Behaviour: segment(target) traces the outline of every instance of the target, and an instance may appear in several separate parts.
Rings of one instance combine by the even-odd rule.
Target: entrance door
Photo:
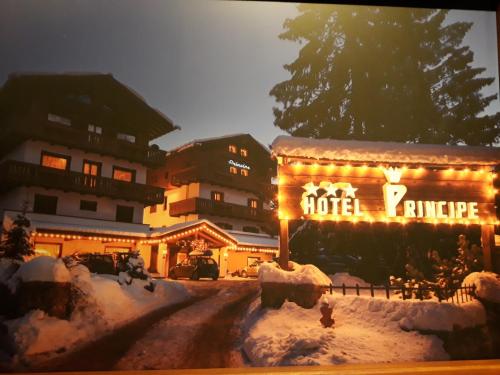
[[[83,165],[83,172],[85,176],[84,179],[84,185],[92,188],[96,187],[97,181],[97,176],[99,176],[100,175],[101,163],[91,161],[87,160],[84,160]]]
[[[158,272],[157,268],[158,256],[159,245],[157,243],[156,245],[152,245],[151,250],[150,264],[149,268],[149,272],[153,273],[157,273]]]

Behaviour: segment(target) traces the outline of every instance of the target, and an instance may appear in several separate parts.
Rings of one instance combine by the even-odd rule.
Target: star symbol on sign
[[[346,187],[344,191],[345,191],[345,197],[348,198],[348,197],[355,198],[355,191],[359,189],[358,188],[354,188],[351,186],[347,187]]]
[[[317,191],[319,188],[319,186],[316,186],[314,183],[310,182],[304,185],[303,184],[303,189],[307,190],[306,191],[305,194],[308,195],[313,195],[317,197]]]
[[[331,196],[329,195],[336,197],[336,192],[338,189],[334,184],[330,184],[325,190],[326,190],[326,196]]]

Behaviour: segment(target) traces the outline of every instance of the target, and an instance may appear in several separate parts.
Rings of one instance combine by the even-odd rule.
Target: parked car
[[[104,274],[108,274],[117,275],[121,272],[126,270],[126,264],[130,256],[130,253],[82,253],[79,254],[72,255],[78,258],[78,262],[87,267],[91,273]]]
[[[217,280],[219,276],[219,268],[215,260],[208,256],[189,256],[182,262],[170,268],[168,276],[172,279],[183,278],[188,278],[192,280],[198,280],[201,278],[210,278],[214,280]]]
[[[265,262],[261,260],[256,260],[256,261],[249,265],[232,273],[232,276],[237,276],[246,278],[247,277],[258,277],[258,274],[260,266],[260,265]]]

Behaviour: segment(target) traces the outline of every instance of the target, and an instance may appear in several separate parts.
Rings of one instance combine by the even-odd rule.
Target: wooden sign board
[[[409,167],[395,163],[382,165],[321,163],[299,158],[287,158],[279,166],[278,179],[279,218],[287,220],[291,219],[379,222],[397,222],[401,223],[416,222],[459,224],[493,224],[497,223],[494,201],[496,191],[493,187],[493,175],[488,168],[480,168],[472,170],[465,168],[458,169],[445,167]]]

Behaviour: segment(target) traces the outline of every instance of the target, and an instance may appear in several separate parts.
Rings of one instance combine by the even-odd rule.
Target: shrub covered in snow
[[[490,272],[475,272],[468,275],[463,281],[462,285],[467,286],[473,285],[476,287],[475,292],[478,297],[484,300],[495,303],[500,303],[500,275]]]
[[[291,271],[286,271],[280,268],[278,264],[274,263],[263,263],[259,269],[259,279],[260,283],[274,283],[297,284],[305,284],[325,286],[329,285],[331,282],[327,276],[315,266],[308,264],[303,266],[293,262],[289,262],[293,268]]]
[[[38,257],[24,264],[12,278],[16,280],[16,285],[21,281],[46,281],[69,282],[72,290],[72,312],[68,319],[61,319],[51,316],[40,310],[32,310],[20,318],[3,321],[8,330],[8,335],[13,343],[16,355],[13,359],[14,366],[17,361],[29,362],[47,359],[94,340],[112,330],[156,309],[186,300],[190,295],[183,285],[173,281],[157,280],[154,294],[144,288],[150,281],[137,279],[130,285],[120,285],[117,281],[118,277],[114,275],[105,275],[91,274],[84,265],[75,265],[68,270],[61,260],[47,257]]]
[[[21,265],[17,272],[12,276],[11,281],[12,285],[16,285],[20,282],[29,282],[36,281],[65,283],[71,281],[70,273],[62,260],[47,256],[39,256]]]

